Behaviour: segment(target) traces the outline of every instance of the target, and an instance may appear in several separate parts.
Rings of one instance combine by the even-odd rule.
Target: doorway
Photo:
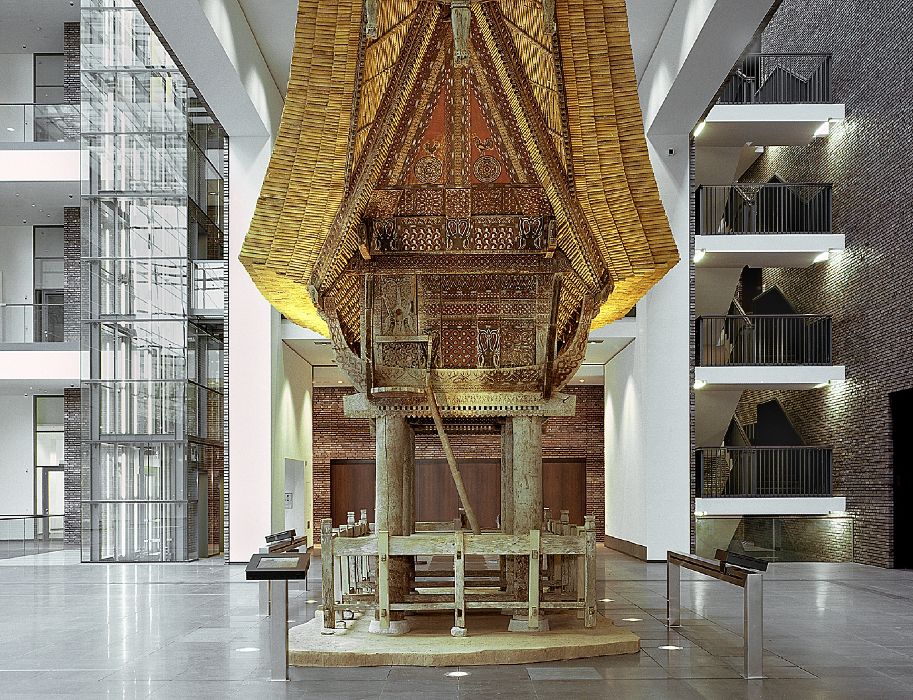
[[[913,569],[913,544],[909,537],[903,537],[900,533],[908,532],[913,523],[909,508],[910,500],[913,495],[913,473],[909,467],[913,452],[911,448],[909,436],[909,423],[903,420],[902,416],[909,416],[913,410],[913,388],[889,394],[892,427],[894,487],[893,491],[894,503],[893,513],[894,523],[894,568],[903,569]]]

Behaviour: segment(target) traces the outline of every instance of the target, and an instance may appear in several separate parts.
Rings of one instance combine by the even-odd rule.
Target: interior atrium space
[[[322,698],[911,698],[913,685],[913,546],[910,539],[911,453],[905,437],[913,407],[913,337],[908,307],[913,231],[908,202],[913,82],[913,1],[703,0],[0,0],[0,697]]]

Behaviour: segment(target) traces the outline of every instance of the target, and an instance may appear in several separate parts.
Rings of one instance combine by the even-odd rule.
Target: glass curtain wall
[[[190,197],[200,155],[193,136],[197,119],[207,119],[185,78],[132,0],[82,0],[81,27],[82,160],[87,175],[82,188],[83,371],[82,394],[84,423],[83,458],[82,556],[84,561],[187,561],[207,552],[206,543],[198,542],[198,491],[200,462],[192,459],[194,443],[201,439],[217,450],[222,444],[221,421],[215,434],[200,437],[197,354],[201,336],[221,353],[220,317],[207,319],[201,328],[190,307],[197,242],[191,242],[191,212],[199,208]],[[221,156],[213,178],[221,181]],[[220,131],[220,150],[226,141]],[[221,381],[211,390],[221,392]]]

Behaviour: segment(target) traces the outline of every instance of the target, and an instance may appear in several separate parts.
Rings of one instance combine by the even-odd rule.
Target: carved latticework
[[[657,192],[644,139],[623,0],[566,4],[533,0],[388,1],[312,0],[300,3],[291,78],[279,136],[241,259],[267,298],[291,320],[332,337],[341,363],[357,385],[378,402],[420,391],[430,374],[435,386],[454,397],[488,391],[528,392],[546,401],[576,371],[585,350],[587,331],[620,317],[679,259]]]

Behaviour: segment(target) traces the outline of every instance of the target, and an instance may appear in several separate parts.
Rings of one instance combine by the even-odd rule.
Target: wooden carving
[[[265,295],[290,319],[332,337],[341,363],[367,401],[386,411],[398,403],[420,412],[427,380],[443,395],[442,414],[458,414],[463,401],[488,393],[510,393],[518,414],[549,401],[575,372],[582,359],[589,330],[622,316],[679,258],[659,200],[644,141],[623,0],[563,4],[550,0],[312,0],[300,3],[292,76],[277,145],[241,259]]]

